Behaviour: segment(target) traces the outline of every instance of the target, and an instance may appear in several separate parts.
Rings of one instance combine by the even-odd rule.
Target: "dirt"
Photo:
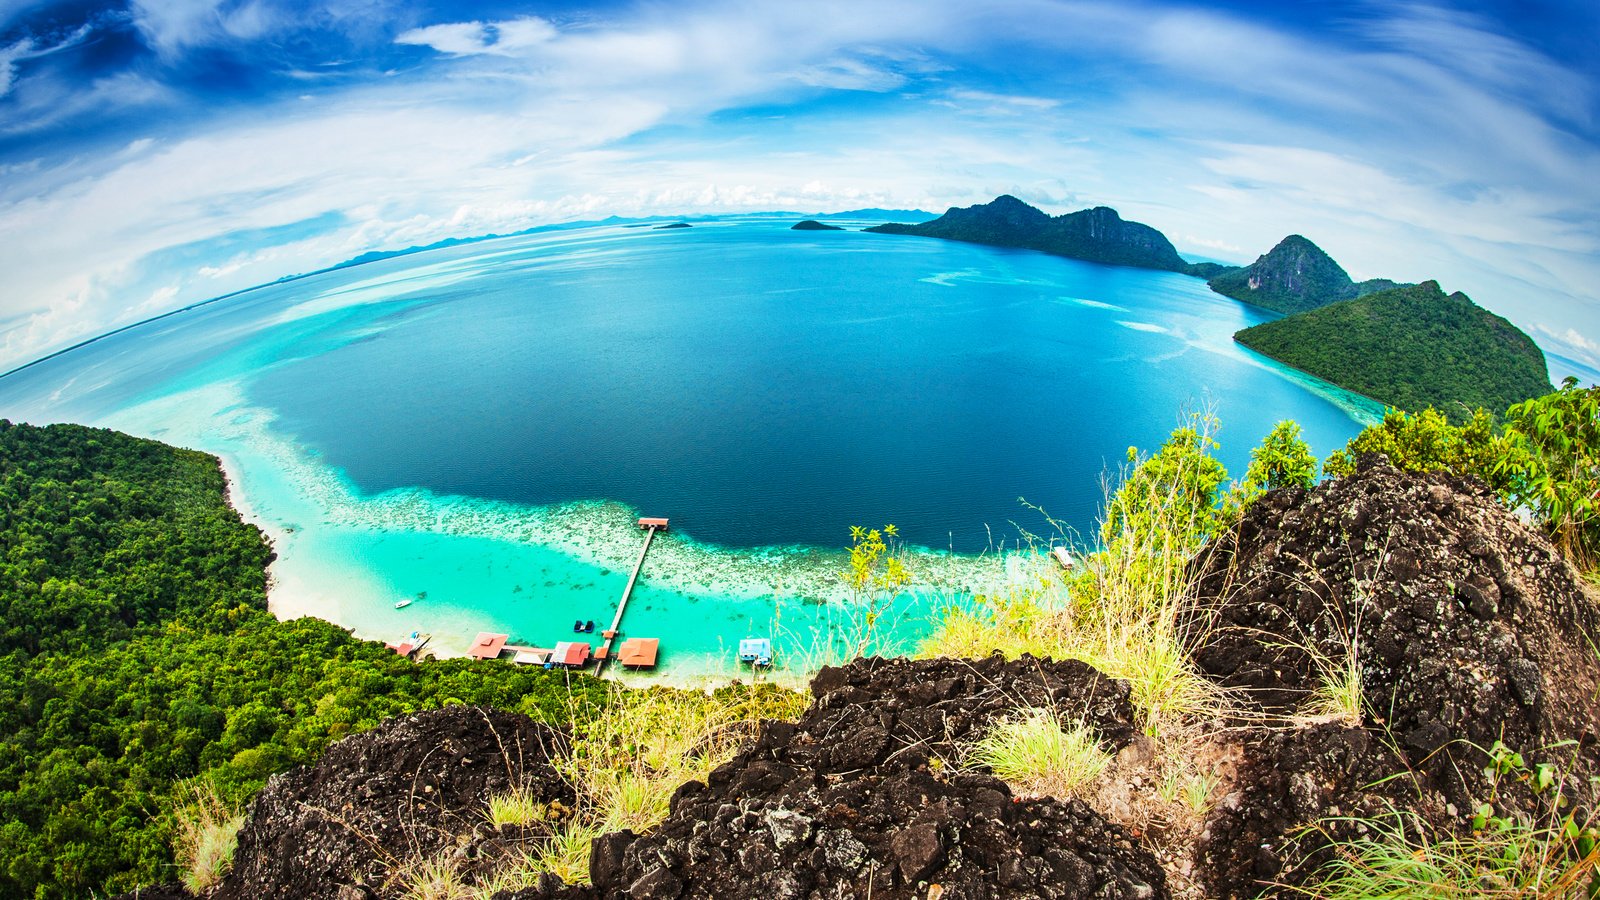
[[[1255,896],[1263,882],[1297,883],[1325,854],[1326,839],[1314,833],[1293,844],[1295,833],[1328,818],[1381,814],[1394,805],[1438,829],[1460,829],[1479,803],[1492,801],[1499,813],[1536,814],[1551,802],[1517,779],[1485,773],[1496,740],[1523,754],[1527,770],[1546,760],[1572,776],[1564,785],[1579,806],[1592,806],[1596,797],[1586,777],[1600,773],[1596,742],[1600,729],[1600,613],[1578,577],[1545,538],[1504,509],[1480,482],[1437,474],[1402,473],[1379,457],[1364,459],[1357,474],[1307,490],[1287,490],[1267,495],[1195,565],[1199,584],[1196,623],[1215,617],[1196,658],[1207,673],[1244,692],[1248,708],[1292,721],[1322,681],[1350,653],[1346,635],[1355,634],[1364,700],[1360,725],[1334,723],[1258,729],[1251,737],[1237,788],[1214,813],[1201,843],[1202,872],[1213,897]]]
[[[562,735],[521,715],[472,707],[454,706],[386,721],[373,730],[334,743],[314,767],[302,767],[272,778],[250,807],[231,871],[213,897],[217,900],[263,900],[267,898],[344,898],[396,895],[387,887],[405,859],[426,859],[443,853],[467,861],[543,835],[505,835],[492,828],[484,817],[488,796],[519,785],[544,801],[574,802],[573,792],[549,764],[550,755],[565,752],[566,740]]]
[[[769,897],[779,900],[813,897],[866,898],[1155,898],[1168,896],[1161,867],[1137,839],[1078,800],[1020,799],[1000,779],[959,769],[962,750],[1001,718],[1023,707],[1050,707],[1064,720],[1090,724],[1109,752],[1127,745],[1135,733],[1128,688],[1081,663],[992,658],[976,661],[867,659],[821,671],[812,684],[815,702],[797,723],[765,723],[752,745],[701,783],[691,782],[676,792],[668,819],[650,835],[612,834],[595,842],[591,860],[593,888],[527,891],[507,898],[649,898]]]

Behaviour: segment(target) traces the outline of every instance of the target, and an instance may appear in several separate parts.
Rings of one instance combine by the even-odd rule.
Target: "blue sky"
[[[1317,241],[1358,278],[1436,279],[1515,321],[1551,352],[1600,365],[1600,4],[1251,2],[1223,5],[1048,0],[569,3],[288,2],[284,0],[139,0],[117,3],[0,0],[0,370],[101,332],[188,303],[380,249],[607,215],[968,205],[1007,191],[1055,213],[1103,203],[1162,230],[1185,252],[1247,262],[1293,231]]]

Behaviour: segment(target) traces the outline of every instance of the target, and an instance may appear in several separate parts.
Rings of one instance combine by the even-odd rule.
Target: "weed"
[[[224,805],[209,781],[191,785],[191,801],[177,814],[176,856],[182,870],[181,880],[191,893],[198,895],[217,885],[231,866],[237,843],[237,835],[244,822],[244,816],[229,809]]]
[[[1111,762],[1111,757],[1100,749],[1091,728],[1081,724],[1065,727],[1051,710],[1031,708],[999,721],[974,746],[968,756],[968,762],[984,766],[1026,794],[1050,795],[1065,799],[1097,778]]]

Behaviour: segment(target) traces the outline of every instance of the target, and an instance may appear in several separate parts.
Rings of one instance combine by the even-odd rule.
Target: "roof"
[[[623,666],[638,667],[653,667],[656,663],[659,646],[659,639],[653,638],[630,638],[623,642],[619,650],[619,661]]]
[[[541,665],[549,661],[553,651],[544,648],[517,647],[515,651],[514,662],[520,664],[526,664]]]
[[[1063,546],[1055,546],[1051,551],[1056,560],[1064,567],[1070,568],[1074,566],[1074,561],[1069,550]]]
[[[469,656],[480,659],[497,659],[510,636],[506,634],[497,634],[484,632],[478,635],[468,652]]]
[[[384,645],[391,650],[403,657],[409,656],[414,649],[414,645],[409,641],[399,643],[389,642]]]
[[[572,666],[581,666],[586,662],[591,652],[591,645],[587,643],[563,641],[556,644],[550,661],[556,664]]]
[[[657,518],[643,517],[638,520],[639,527],[644,528],[651,526],[663,529],[667,528],[669,519],[665,518]]]
[[[771,650],[771,640],[764,638],[749,638],[740,641],[739,650],[739,656],[770,656]]]

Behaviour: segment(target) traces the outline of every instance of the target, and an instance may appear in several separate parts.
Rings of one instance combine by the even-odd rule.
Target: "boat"
[[[410,598],[406,598],[399,601],[394,604],[394,609],[402,609],[412,605],[415,601]]]
[[[739,661],[751,664],[754,668],[769,668],[772,664],[772,655],[771,640],[764,638],[748,638],[740,641],[738,655]]]

